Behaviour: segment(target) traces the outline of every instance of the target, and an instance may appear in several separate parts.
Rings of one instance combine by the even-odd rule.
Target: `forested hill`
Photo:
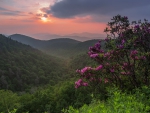
[[[79,54],[85,54],[88,50],[89,47],[94,45],[97,41],[98,43],[98,39],[95,39],[82,42],[72,39],[66,38],[61,38],[44,41],[42,40],[38,40],[24,35],[19,34],[15,34],[10,36],[12,38],[10,39],[16,40],[22,43],[27,44],[31,46],[41,50],[51,55],[63,58],[69,58],[75,56]]]
[[[60,81],[65,78],[67,72],[63,65],[62,60],[55,58],[45,54],[38,50],[31,47],[31,46],[23,44],[6,37],[2,35],[0,35],[0,89],[9,89],[15,91],[22,91],[26,89],[28,89],[34,86],[34,87],[46,84],[48,83],[52,85],[57,83],[57,81]]]
[[[8,37],[12,38],[10,39],[17,40],[19,42],[20,42],[24,44],[29,45],[33,47],[38,49],[42,48],[45,44],[46,41],[44,41],[32,38],[31,37],[19,34],[15,34]]]
[[[53,48],[51,49],[60,48],[67,49],[69,46],[69,48],[73,46],[74,45],[75,45],[81,41],[79,41],[67,38],[60,38],[58,37],[57,39],[45,40],[41,40],[35,39],[31,37],[25,35],[19,34],[12,34],[14,35],[10,35],[9,37],[14,40],[18,40],[17,41],[22,43],[24,44],[31,45],[33,47],[40,49]]]

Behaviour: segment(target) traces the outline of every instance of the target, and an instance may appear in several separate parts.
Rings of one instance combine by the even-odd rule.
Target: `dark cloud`
[[[47,18],[49,16],[46,14],[42,14],[44,15],[42,16]]]
[[[26,16],[22,13],[24,12],[10,10],[2,7],[0,7],[0,15],[7,15],[14,16],[18,15],[21,16]]]
[[[48,14],[50,14],[58,18],[73,18],[77,16],[94,15],[100,15],[98,16],[106,15],[110,15],[114,14],[119,13],[122,11],[136,9],[136,8],[139,9],[141,7],[148,7],[149,4],[150,6],[150,0],[116,0],[63,0],[58,2],[57,2],[53,5],[48,8],[46,8],[40,9],[43,11]],[[96,17],[97,21],[99,21],[98,17]],[[128,13],[130,13],[129,11]],[[149,9],[150,11],[150,8]],[[140,11],[139,12],[140,14]]]

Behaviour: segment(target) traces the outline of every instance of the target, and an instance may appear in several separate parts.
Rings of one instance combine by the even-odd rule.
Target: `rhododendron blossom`
[[[95,70],[101,70],[103,67],[103,65],[99,65]]]

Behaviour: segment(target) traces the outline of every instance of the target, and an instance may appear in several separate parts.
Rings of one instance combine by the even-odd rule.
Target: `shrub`
[[[110,84],[110,85],[114,84],[114,85],[119,87],[122,89],[133,89],[139,87],[143,85],[149,86],[150,82],[150,23],[145,19],[144,18],[144,22],[138,21],[139,22],[133,21],[131,24],[126,16],[123,17],[119,15],[118,15],[114,17],[113,16],[112,22],[108,22],[108,27],[104,30],[107,34],[107,38],[104,40],[106,41],[105,46],[106,50],[101,49],[101,41],[100,41],[94,45],[95,46],[89,48],[89,50],[88,55],[97,62],[99,63],[99,66],[93,68],[91,67],[86,67],[80,70],[77,70],[77,72],[80,76],[80,79],[76,82],[75,83],[75,88],[79,88],[81,86],[92,86],[94,89],[101,86],[103,84]]]
[[[82,106],[80,109],[74,109],[71,105],[68,110],[61,110],[65,113],[148,113],[150,109],[150,106],[146,104],[144,104],[142,99],[144,99],[144,95],[143,97],[141,93],[140,95],[141,95],[140,99],[137,94],[139,93],[137,91],[135,95],[133,95],[125,93],[121,93],[121,91],[114,88],[113,90],[111,89],[109,89],[109,97],[107,101],[106,102],[98,101],[93,101],[89,106],[87,105]]]

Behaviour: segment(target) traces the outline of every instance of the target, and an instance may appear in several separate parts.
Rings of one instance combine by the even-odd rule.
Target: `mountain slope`
[[[28,36],[23,35],[19,34],[12,34],[14,35],[10,35],[9,37],[14,40],[18,40],[17,41],[27,45],[33,46],[32,47],[40,49],[41,48],[44,46],[46,41],[35,39]]]
[[[37,40],[30,37],[18,34],[15,34],[10,36],[12,40],[13,39],[16,40],[25,44],[27,44],[31,46],[41,50],[51,55],[63,58],[69,58],[79,54],[82,54],[87,52],[89,47],[92,46],[99,41],[98,39],[90,40],[82,42],[67,38],[61,38],[49,40],[47,41]]]
[[[66,38],[60,39],[62,38],[59,39],[55,39],[49,40],[46,42],[46,46],[44,46],[41,50],[49,54],[54,56],[61,57],[65,58],[70,56],[70,52],[74,47],[75,46],[80,42],[72,39]]]
[[[32,46],[25,45],[23,44],[6,37],[2,35],[0,35],[0,89],[9,89],[15,91],[22,91],[26,89],[30,88],[34,86],[35,87],[46,84],[55,84],[59,81],[65,79],[65,77],[67,74],[67,72],[62,60],[52,57],[48,55],[44,54],[40,51],[31,47]]]

